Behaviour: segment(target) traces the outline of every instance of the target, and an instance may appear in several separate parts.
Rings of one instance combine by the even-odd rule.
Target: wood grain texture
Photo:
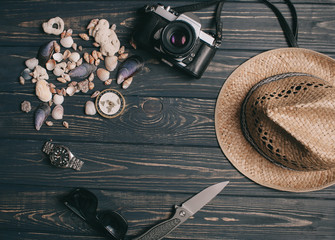
[[[161,63],[146,51],[132,49],[129,43],[130,36],[136,23],[136,10],[152,1],[19,1],[2,1],[0,11],[0,205],[0,239],[12,240],[67,239],[105,239],[65,207],[60,199],[75,187],[85,187],[95,193],[99,200],[98,210],[116,210],[126,217],[130,226],[126,239],[131,239],[171,216],[174,204],[180,204],[207,186],[221,181],[230,180],[228,187],[201,210],[164,239],[333,239],[335,235],[334,223],[335,219],[335,186],[309,193],[291,193],[278,191],[260,186],[240,174],[225,157],[218,145],[215,134],[214,117],[216,99],[225,80],[238,66],[248,59],[266,50],[287,46],[277,20],[271,10],[257,0],[233,0],[225,2],[222,14],[224,40],[202,79],[192,79]],[[75,42],[84,47],[82,54],[94,50],[91,41],[82,41],[77,34],[84,32],[89,21],[94,18],[105,18],[117,25],[116,31],[121,42],[130,54],[140,54],[146,62],[144,71],[136,75],[131,86],[124,91],[114,82],[108,87],[95,77],[95,90],[114,88],[122,92],[127,102],[125,113],[115,119],[104,119],[98,115],[88,116],[84,114],[84,106],[93,91],[65,98],[64,107],[65,111],[64,120],[69,122],[71,128],[65,129],[58,119],[51,128],[45,125],[38,132],[33,128],[34,110],[40,103],[34,93],[34,84],[28,81],[20,86],[18,79],[21,71],[25,68],[24,61],[36,56],[39,46],[48,41],[58,39],[56,36],[44,34],[40,24],[57,15],[64,19],[66,28],[73,28]],[[335,23],[334,19],[335,1],[294,0],[299,19],[299,45],[335,57]],[[51,166],[47,157],[41,150],[45,141],[50,139],[68,146],[77,157],[86,163],[80,173],[69,169],[59,169]],[[211,18],[213,8],[196,11],[202,22],[205,31],[214,31]],[[33,110],[28,113],[20,112],[20,105],[23,100],[32,102]],[[283,1],[273,1],[290,21],[290,13]],[[195,1],[163,1],[165,5],[181,6]],[[65,86],[51,77],[50,81],[60,88]],[[111,76],[115,79],[115,71]]]

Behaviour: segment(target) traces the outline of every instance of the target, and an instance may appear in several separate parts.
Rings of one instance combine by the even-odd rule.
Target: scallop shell
[[[37,58],[32,58],[30,59],[29,59],[25,61],[25,65],[31,70],[32,70],[37,66],[39,62]]]
[[[63,54],[59,52],[58,52],[54,54],[53,55],[53,59],[57,61],[57,62],[61,62],[63,59]]]
[[[112,71],[115,70],[116,67],[118,62],[118,57],[116,56],[107,56],[109,57],[105,57],[105,66],[108,71]]]
[[[62,105],[56,105],[53,110],[52,113],[52,117],[56,120],[64,119],[63,118],[64,112],[64,109]]]
[[[70,36],[69,36],[62,38],[60,41],[61,45],[66,48],[71,48],[73,43],[74,43],[73,38]]]
[[[77,62],[80,58],[80,54],[76,52],[74,52],[70,55],[69,60],[71,60],[73,62]]]
[[[38,81],[37,81],[35,89],[36,95],[41,101],[45,102],[49,102],[51,100],[52,96],[52,94],[50,90],[48,82],[44,80],[40,80]]]
[[[105,70],[107,69],[100,68],[98,69],[97,70],[97,74],[98,78],[102,81],[105,81],[109,79],[110,75],[109,71]]]
[[[54,69],[56,66],[56,61],[53,59],[49,59],[47,63],[46,64],[46,69],[50,71],[54,70]]]
[[[63,95],[55,94],[53,97],[53,102],[57,105],[61,105],[64,101],[64,96]]]
[[[88,115],[95,115],[96,113],[96,109],[94,103],[91,101],[87,101],[85,105],[85,114]]]

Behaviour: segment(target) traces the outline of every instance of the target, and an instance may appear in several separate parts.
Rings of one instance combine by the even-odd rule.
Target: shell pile
[[[38,119],[38,123],[35,127],[38,131],[43,123],[49,126],[54,126],[53,122],[46,120],[50,112],[54,120],[61,120],[64,116],[64,109],[62,105],[67,96],[72,96],[79,92],[86,93],[95,87],[94,80],[96,75],[106,86],[112,84],[111,72],[115,70],[119,62],[127,61],[128,55],[125,50],[125,47],[121,45],[119,40],[115,32],[116,26],[114,23],[111,27],[107,19],[92,19],[87,27],[87,33],[79,33],[78,36],[85,41],[93,40],[93,46],[100,49],[91,51],[91,53],[83,51],[83,47],[74,42],[72,29],[64,30],[64,21],[59,17],[55,17],[42,24],[43,30],[48,34],[60,35],[60,39],[51,41],[42,45],[39,50],[36,58],[32,58],[25,61],[26,68],[20,74],[19,81],[22,85],[29,80],[35,84],[35,94],[41,102],[46,103],[51,107],[55,103],[53,110],[46,108],[44,104],[40,104],[35,113],[35,120]],[[88,115],[93,115],[97,112],[93,103],[89,100],[85,105],[85,113]],[[123,81],[122,88],[128,88],[132,80],[132,73],[131,76],[122,76]],[[63,120],[62,125],[69,129],[69,124]],[[56,80],[55,84],[51,82],[52,75],[56,76]],[[91,98],[96,97],[99,91],[95,91]],[[22,107],[22,111],[27,111],[27,107]],[[60,83],[65,85],[57,88]],[[122,84],[119,80],[117,84]]]

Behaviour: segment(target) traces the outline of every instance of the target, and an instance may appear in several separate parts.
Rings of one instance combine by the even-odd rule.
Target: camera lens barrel
[[[186,22],[177,20],[171,22],[163,29],[161,37],[161,45],[163,49],[166,53],[171,55],[175,57],[182,57],[186,55],[191,51],[195,44],[196,40],[195,30],[191,25]]]

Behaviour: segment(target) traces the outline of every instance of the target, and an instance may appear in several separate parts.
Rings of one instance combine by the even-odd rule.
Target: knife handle
[[[156,225],[150,229],[138,238],[135,238],[135,240],[159,240],[166,236],[176,228],[182,223],[188,219],[191,215],[187,210],[182,207],[176,207],[176,212],[173,217]]]

